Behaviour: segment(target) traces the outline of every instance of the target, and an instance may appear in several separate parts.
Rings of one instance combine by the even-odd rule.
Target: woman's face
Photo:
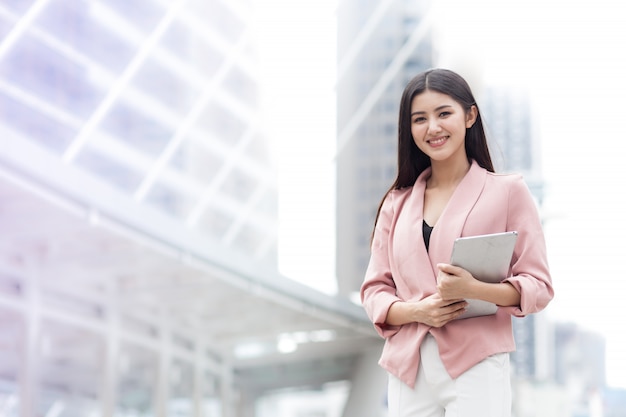
[[[467,162],[467,156],[465,150],[465,139],[466,129],[472,126],[477,116],[477,110],[474,106],[466,113],[460,104],[449,96],[435,91],[427,90],[413,98],[411,105],[411,130],[412,136],[418,148],[431,158],[431,162],[461,159]]]

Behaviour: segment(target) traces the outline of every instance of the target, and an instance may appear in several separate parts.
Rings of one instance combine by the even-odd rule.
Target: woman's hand
[[[477,299],[493,303],[499,306],[519,306],[521,301],[521,294],[513,285],[508,282],[494,283],[485,283],[473,277],[469,272],[462,268],[447,264],[437,264],[439,270],[437,278],[437,284],[438,292],[443,300],[473,299]]]
[[[399,301],[392,304],[387,314],[386,323],[390,325],[402,325],[415,322],[423,323],[433,327],[441,327],[460,316],[466,310],[467,302],[462,299],[450,300],[443,300],[439,293],[435,293],[419,301]]]
[[[444,300],[440,294],[436,293],[423,299],[417,303],[419,308],[420,315],[416,321],[418,321],[433,327],[441,327],[460,316],[464,312],[468,304],[465,300],[461,299]]]
[[[448,264],[439,263],[437,266],[439,270],[437,277],[437,289],[443,300],[453,300],[458,299],[473,298],[472,293],[477,280],[466,270],[462,268]]]

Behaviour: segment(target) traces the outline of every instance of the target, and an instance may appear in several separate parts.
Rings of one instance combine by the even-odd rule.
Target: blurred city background
[[[368,260],[368,243],[378,202],[394,178],[398,103],[404,85],[415,73],[431,67],[448,67],[465,75],[475,91],[487,126],[498,171],[521,171],[534,194],[544,222],[557,297],[544,313],[513,321],[518,349],[512,356],[515,417],[626,417],[626,339],[623,328],[624,275],[621,270],[626,229],[623,116],[626,93],[626,9],[617,1],[292,0],[1,0],[0,5],[0,417],[208,416],[213,417],[385,417],[386,374],[376,364],[382,344],[355,297]]]

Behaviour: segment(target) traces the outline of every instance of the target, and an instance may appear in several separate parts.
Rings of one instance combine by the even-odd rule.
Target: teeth
[[[429,142],[432,144],[439,144],[445,141],[445,138],[440,138],[438,139],[430,140]]]

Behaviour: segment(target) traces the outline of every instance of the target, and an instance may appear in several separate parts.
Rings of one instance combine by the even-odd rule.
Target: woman
[[[449,70],[435,69],[419,74],[409,82],[402,96],[399,117],[398,172],[396,180],[384,197],[379,208],[372,241],[370,261],[361,290],[362,303],[377,331],[386,341],[379,364],[389,372],[388,398],[390,417],[479,417],[507,417],[511,412],[509,353],[515,349],[511,316],[521,317],[542,310],[554,296],[548,267],[544,237],[537,209],[527,186],[519,175],[496,175],[494,171],[479,110],[469,86],[463,78]],[[511,264],[511,274],[500,283],[490,284],[478,280],[467,271],[449,264],[453,243],[456,237],[495,233],[517,230],[518,236]],[[492,315],[456,320],[466,309],[465,299],[481,299],[499,305],[498,312]]]

